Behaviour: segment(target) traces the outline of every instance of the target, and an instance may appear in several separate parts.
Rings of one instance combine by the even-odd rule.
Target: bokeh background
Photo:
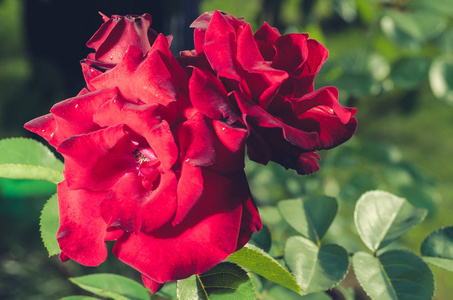
[[[246,19],[255,31],[265,21],[279,29],[281,33],[306,32],[329,48],[329,58],[315,81],[316,88],[328,85],[338,86],[342,105],[358,107],[359,128],[355,137],[337,149],[322,153],[321,170],[314,175],[300,176],[272,163],[265,167],[248,162],[247,171],[252,191],[259,205],[264,222],[271,231],[274,242],[272,250],[276,256],[281,250],[285,232],[274,204],[280,200],[319,194],[335,195],[340,204],[339,214],[326,238],[354,252],[363,247],[355,231],[352,216],[355,202],[367,190],[382,189],[406,198],[415,205],[429,209],[428,219],[400,240],[400,245],[418,253],[422,240],[435,229],[453,225],[453,8],[451,0],[206,0],[192,1],[176,0],[156,1],[84,0],[74,1],[52,0],[0,0],[0,138],[25,137],[40,138],[23,129],[24,122],[48,112],[54,103],[76,95],[85,85],[78,61],[91,51],[84,45],[102,23],[98,10],[107,15],[151,13],[154,30],[175,36],[171,48],[176,56],[180,50],[193,49],[191,22],[202,12],[218,9]],[[39,227],[40,212],[45,202],[56,190],[51,183],[0,179],[0,299],[57,299],[64,296],[86,293],[66,280],[70,277],[103,272],[114,272],[140,281],[138,273],[121,263],[112,255],[99,268],[86,268],[72,262],[62,263],[55,257],[49,258],[40,238]],[[453,292],[453,274],[432,266],[436,281],[436,299],[450,299]],[[356,299],[366,299],[357,288],[352,275],[342,284],[357,289]],[[275,291],[263,299],[285,299]]]

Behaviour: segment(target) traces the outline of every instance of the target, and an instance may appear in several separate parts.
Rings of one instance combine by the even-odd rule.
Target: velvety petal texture
[[[63,155],[65,163],[64,180],[58,186],[60,224],[57,239],[62,251],[60,257],[63,262],[71,259],[88,266],[97,266],[107,258],[106,241],[116,240],[113,250],[119,259],[141,272],[144,284],[154,293],[168,281],[180,279],[205,272],[242,247],[262,225],[244,174],[244,157],[247,133],[246,127],[239,119],[237,108],[232,105],[223,83],[204,68],[188,68],[177,60],[169,49],[170,39],[150,29],[151,15],[145,14],[141,16],[102,16],[105,22],[86,45],[96,50],[82,61],[82,70],[87,86],[76,96],[55,104],[48,114],[28,122],[25,127],[43,137]],[[219,68],[234,61],[230,77],[241,78],[233,70],[240,67],[232,56],[220,64]],[[224,35],[230,35],[233,43],[236,28],[221,18],[224,28],[232,28]],[[212,46],[214,53],[218,39],[214,33]],[[230,21],[242,24],[240,20],[230,17]],[[226,41],[224,47],[234,47]],[[219,51],[212,56],[224,55]]]
[[[277,30],[266,23],[253,35],[249,24],[226,13],[217,11],[212,13],[205,13],[191,25],[194,29],[195,52],[182,52],[181,60],[186,67],[193,69],[189,87],[195,106],[208,116],[219,119],[219,115],[212,114],[216,111],[225,111],[224,115],[234,115],[236,121],[246,128],[248,132],[247,142],[248,156],[254,161],[265,164],[272,160],[287,168],[295,169],[299,174],[310,174],[319,169],[317,150],[333,148],[346,141],[354,134],[358,123],[354,116],[356,109],[342,107],[338,100],[338,92],[332,86],[315,91],[314,79],[328,56],[328,50],[316,40],[308,38],[308,34],[291,34],[281,35]],[[198,86],[196,82],[204,82],[203,86]]]
[[[150,29],[151,15],[102,16],[104,23],[86,44],[96,51],[80,62],[86,85],[77,96],[54,104],[49,113],[24,124],[27,129],[43,136],[65,159],[64,181],[58,185],[60,224],[57,239],[62,251],[60,257],[63,262],[71,259],[88,266],[100,265],[107,257],[106,241],[115,241],[113,252],[119,259],[140,272],[145,286],[156,292],[168,281],[181,279],[205,272],[244,246],[261,227],[259,212],[251,194],[244,171],[244,158],[246,150],[250,159],[263,164],[274,161],[301,174],[310,174],[319,169],[317,150],[332,148],[348,140],[356,130],[355,109],[341,106],[338,100],[338,91],[333,87],[314,89],[314,79],[328,56],[326,48],[305,34],[281,34],[266,22],[254,35],[248,23],[225,12],[216,11],[203,14],[193,22],[195,49],[181,52],[180,57],[175,58],[169,48],[172,39]]]

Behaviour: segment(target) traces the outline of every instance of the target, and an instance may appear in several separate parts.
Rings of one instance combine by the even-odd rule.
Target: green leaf
[[[304,236],[310,239],[314,242],[318,244],[330,226],[338,210],[338,205],[336,199],[328,196],[318,196],[300,200],[302,199],[280,201],[278,204],[278,209],[285,220],[296,230]]]
[[[66,297],[61,298],[58,300],[99,300],[99,298],[97,298],[86,296],[68,296]]]
[[[0,177],[15,179],[25,179],[44,180],[57,183],[64,179],[62,173],[64,166],[62,162],[58,160],[48,148],[35,140],[23,138],[12,138],[0,140]]]
[[[453,6],[451,0],[432,0],[426,1],[428,0],[412,0],[408,3],[408,7],[415,9],[431,11],[442,15],[446,15],[453,16]]]
[[[332,288],[338,284],[345,276],[347,272],[349,264],[348,254],[345,249],[338,245],[333,244],[329,245],[324,245],[319,248],[311,241],[300,236],[293,236],[287,240],[284,252],[285,261],[302,289],[302,292],[307,293],[321,292]]]
[[[453,56],[442,56],[435,59],[432,64],[429,73],[429,79],[432,91],[435,96],[440,99],[453,106]]]
[[[418,42],[424,42],[429,39],[438,35],[447,27],[447,19],[436,14],[425,11],[415,11],[411,12],[407,11],[402,12],[402,11],[388,9],[384,11],[384,15],[381,21],[381,27],[383,31],[389,38],[394,40],[398,38],[398,32],[401,32]]]
[[[437,266],[453,272],[453,226],[439,229],[430,234],[423,242],[421,246],[421,254],[423,255],[423,259],[427,262]]]
[[[413,57],[404,57],[399,60],[393,65],[391,73],[391,78],[395,85],[406,89],[410,89],[414,88],[422,82],[428,75],[428,71],[430,66],[430,62],[427,58]]]
[[[382,254],[378,257],[375,257],[370,254],[363,252],[359,252],[355,253],[352,260],[355,274],[360,284],[369,296],[373,299],[385,300],[389,299],[393,300],[410,299],[431,299],[434,292],[434,280],[432,272],[426,263],[418,256],[410,252],[401,250],[392,250]]]
[[[374,252],[390,243],[421,222],[426,216],[427,210],[420,208],[416,208],[409,203],[406,199],[395,196],[387,192],[381,191],[372,191],[363,194],[356,204],[354,215],[354,220],[356,228],[363,242],[370,250]]]
[[[245,268],[258,274],[271,281],[286,287],[300,294],[301,289],[293,276],[274,259],[264,251],[252,245],[247,244],[240,250],[230,255],[227,259]]]
[[[83,289],[100,296],[117,300],[150,300],[150,295],[148,291],[145,287],[131,279],[119,275],[102,273],[100,274],[95,274],[71,278],[69,280]]]
[[[49,256],[55,255],[61,252],[59,245],[56,239],[57,234],[59,227],[59,211],[57,194],[54,194],[45,204],[41,213],[40,222],[40,227],[41,237],[46,248],[48,250]]]
[[[263,249],[265,252],[269,252],[272,243],[271,236],[270,232],[267,226],[263,224],[262,229],[258,232],[254,232],[249,243],[253,244],[259,248]]]
[[[303,295],[298,294],[279,285],[274,285],[264,291],[261,295],[263,300],[331,300],[333,299],[324,293],[315,293],[301,296]]]
[[[186,279],[178,280],[177,285],[177,296],[178,300],[195,300],[199,299],[208,300],[224,299],[233,300],[255,300],[255,294],[252,282],[246,271],[245,271],[240,267],[232,263],[224,262],[215,266],[208,271],[200,275],[194,275]]]
[[[390,71],[390,67],[386,58],[379,54],[375,53],[367,53],[356,51],[350,51],[337,59],[337,63],[341,70],[340,74],[333,82],[339,89],[358,97],[378,94],[382,88],[381,82],[386,78]]]

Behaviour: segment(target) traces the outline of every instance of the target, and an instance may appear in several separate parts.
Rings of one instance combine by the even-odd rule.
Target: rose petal
[[[53,106],[50,111],[54,116],[56,124],[55,134],[52,136],[51,143],[57,145],[71,136],[88,133],[100,129],[100,128],[97,124],[93,122],[93,115],[100,106],[117,95],[116,89],[103,89],[94,92],[81,94],[76,97],[65,100],[58,103]]]
[[[239,82],[241,79],[240,70],[238,67],[235,55],[236,32],[234,28],[220,12],[215,11],[207,29],[205,39],[203,50],[213,69],[217,74],[218,77],[223,77],[235,80]]]
[[[295,128],[284,123],[271,115],[260,107],[256,105],[239,93],[235,93],[238,104],[243,114],[247,115],[246,120],[254,130],[258,131],[262,137],[267,136],[265,139],[267,143],[278,143],[279,136],[280,136],[293,145],[307,151],[313,150],[317,142],[317,133],[304,131],[304,129]]]
[[[189,82],[190,92],[190,99],[194,107],[205,114],[207,116],[215,120],[223,119],[230,123],[234,123],[238,118],[236,112],[228,98],[226,90],[221,81],[210,73],[197,68],[193,68],[193,72]]]
[[[261,28],[255,32],[254,37],[260,52],[263,58],[267,61],[271,61],[274,59],[276,52],[273,46],[276,40],[281,36],[277,28],[269,26],[265,21]]]
[[[37,134],[41,136],[49,142],[55,133],[56,128],[56,124],[54,116],[51,114],[47,114],[42,116],[41,116],[27,122],[24,126],[24,128]],[[51,143],[52,146],[57,147],[58,145],[54,143]]]
[[[151,279],[161,283],[171,280],[175,280],[185,278],[194,274],[201,274],[222,261],[235,250],[237,245],[242,215],[242,203],[248,199],[249,194],[244,198],[248,191],[239,191],[241,177],[234,176],[226,177],[204,170],[202,175],[205,180],[203,198],[183,221],[177,227],[167,226],[149,235],[142,233],[125,235],[116,242],[113,251],[117,257]],[[137,255],[137,249],[141,249],[141,255]]]
[[[62,142],[57,149],[65,158],[65,176],[68,186],[72,189],[84,188],[96,191],[103,191],[107,190],[126,173],[131,172],[136,172],[137,163],[134,157],[133,151],[137,148],[132,142],[130,134],[124,130],[123,125],[117,126],[99,130],[89,134],[74,136]]]
[[[215,149],[213,143],[213,136],[212,129],[209,128],[205,117],[202,113],[198,112],[189,119],[180,125],[177,131],[177,135],[180,145],[180,151],[181,159],[186,163],[196,166],[208,166],[214,163],[216,159],[215,154]]]
[[[107,250],[104,240],[105,238],[107,225],[101,216],[99,207],[102,200],[107,197],[107,192],[95,192],[82,189],[74,190],[69,189],[66,180],[58,184],[58,195],[60,222],[57,238],[60,248],[64,254],[63,259],[67,256],[81,264],[88,266],[96,266],[103,262],[107,256]]]
[[[164,285],[163,283],[160,283],[151,279],[145,275],[143,273],[142,276],[142,280],[144,285],[151,290],[152,295],[153,294],[159,291]]]
[[[288,74],[284,71],[279,70],[272,67],[264,60],[259,51],[254,38],[249,24],[246,24],[239,30],[237,40],[237,60],[248,74],[247,73],[246,80],[254,101],[256,99],[262,108],[266,109],[273,97],[277,92],[283,81],[288,78]]]
[[[93,117],[95,122],[102,126],[114,126],[120,124],[125,124],[136,133],[143,136],[162,164],[164,169],[168,170],[172,168],[179,156],[179,152],[172,133],[169,124],[159,116],[159,107],[157,104],[147,105],[138,105],[124,101],[120,97],[116,97],[102,106]]]

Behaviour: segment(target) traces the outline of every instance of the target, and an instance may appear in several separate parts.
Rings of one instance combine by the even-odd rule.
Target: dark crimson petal
[[[72,190],[67,187],[66,180],[58,184],[58,199],[59,205],[60,225],[57,236],[58,242],[63,254],[63,260],[68,257],[83,265],[90,266],[96,266],[103,262],[107,256],[107,249],[104,241],[106,233],[107,225],[101,216],[99,207],[102,200],[107,197],[107,192],[95,192],[83,189]]]
[[[246,243],[248,243],[251,237],[254,232],[258,232],[262,229],[262,225],[258,209],[252,197],[248,197],[246,201],[243,202],[242,207],[242,214],[240,231],[237,246],[236,251],[241,249]],[[242,188],[244,191],[249,189],[248,185],[244,185]],[[246,178],[240,182],[246,183]],[[245,174],[239,176],[245,176]]]
[[[215,13],[219,13],[236,29],[245,23],[243,18],[236,18],[230,14],[222,11],[219,11],[215,10],[217,11],[206,12],[201,15],[195,20],[194,20],[190,26],[190,28],[195,28],[200,29],[206,31]]]
[[[356,110],[354,109],[349,109],[342,107],[338,100],[338,90],[334,87],[324,87],[304,96],[303,98],[297,99],[292,99],[291,102],[293,105],[295,114],[299,116],[305,112],[317,106],[326,106],[331,108],[332,112],[338,117],[340,121],[344,124],[348,123],[352,116],[355,114]]]
[[[216,158],[216,162],[208,168],[222,174],[230,174],[235,173],[241,170],[245,167],[244,163],[245,145],[248,132],[246,129],[233,126],[221,121],[213,120],[212,124],[215,134],[214,142]]]
[[[319,132],[317,149],[329,149],[338,146],[351,138],[357,127],[357,121],[355,118],[351,117],[347,124],[343,124],[338,116],[335,115],[331,109],[325,106],[318,106],[300,115],[301,121],[310,120],[310,119],[316,121],[318,127],[317,131]],[[355,109],[349,109],[352,116],[355,112]]]
[[[213,164],[216,160],[212,129],[209,128],[207,124],[206,118],[203,113],[198,112],[191,117],[191,118],[180,125],[177,131],[177,135],[179,142],[181,159],[186,163],[196,166],[208,166]]]
[[[247,121],[247,117],[248,116],[244,115],[244,121],[247,125],[249,135],[247,139],[247,154],[250,159],[255,162],[265,165],[271,160],[272,156],[272,151],[270,147],[262,137],[254,130],[250,126]]]
[[[52,107],[50,111],[54,116],[56,124],[56,130],[50,142],[54,145],[58,145],[63,141],[72,136],[92,132],[101,128],[93,121],[93,115],[100,106],[113,98],[117,95],[117,91],[114,87],[113,89],[104,89],[89,93],[84,92],[75,97],[59,102]]]
[[[308,39],[307,42],[308,53],[308,57],[306,61],[306,66],[303,70],[302,75],[308,75],[317,74],[328,57],[328,50],[321,44],[317,41],[313,39]]]
[[[136,174],[126,173],[109,191],[109,195],[100,205],[101,214],[105,221],[109,227],[117,227],[127,232],[138,232],[141,226],[140,209],[149,192],[142,184],[141,179]]]
[[[235,80],[239,82],[241,79],[240,71],[235,57],[236,47],[236,32],[232,25],[228,21],[220,12],[215,11],[206,32],[204,48],[204,52],[213,69],[217,74],[218,77],[223,77]]]
[[[172,168],[179,156],[179,152],[172,133],[169,124],[159,116],[159,107],[157,104],[149,105],[138,105],[123,101],[119,96],[111,101],[102,106],[93,117],[96,123],[103,127],[108,126],[114,126],[118,124],[124,124],[138,134],[143,136],[146,140],[151,148],[156,154],[162,164],[164,169],[168,170]]]
[[[150,232],[158,228],[171,221],[175,215],[176,207],[176,176],[172,173],[163,174],[158,186],[156,190],[148,190],[142,184],[141,178],[135,174],[129,173],[121,178],[110,190],[109,197],[101,203],[101,214],[109,227],[117,227],[127,232],[140,232],[138,231]]]
[[[129,172],[136,172],[137,163],[133,153],[137,146],[132,143],[130,134],[124,130],[123,125],[103,129],[87,134],[74,136],[61,143],[57,149],[65,158],[65,176],[68,186],[72,189],[86,188],[95,191],[103,191],[107,190],[112,186],[125,174]]]
[[[141,217],[141,232],[147,233],[151,233],[172,222],[175,217],[178,203],[177,194],[177,180],[175,174],[171,171],[166,171],[161,173],[157,188],[151,192],[149,196],[144,203],[140,211]]]
[[[190,96],[190,100],[195,108],[214,120],[228,120],[229,123],[234,123],[238,118],[237,114],[228,98],[227,92],[220,80],[210,73],[206,71],[197,68],[193,68],[193,72],[189,82]]]
[[[154,31],[149,29],[153,18],[148,14],[144,14],[141,16],[130,15],[122,17],[113,15],[111,19],[106,16],[101,14],[105,22],[87,43],[87,46],[96,50],[95,54],[91,56],[94,60],[111,64],[117,64],[123,57],[130,45],[133,45],[141,50],[143,54],[147,53],[157,35]]]
[[[259,51],[254,38],[249,24],[247,24],[238,31],[237,44],[237,59],[245,71],[246,71],[250,74],[246,78],[247,83],[252,95],[256,95],[256,99],[262,108],[265,109],[268,107],[269,103],[278,90],[283,81],[288,78],[288,74],[284,71],[273,68],[264,60]]]
[[[201,198],[203,194],[204,189],[203,184],[204,184],[204,180],[202,176],[202,169],[198,167],[192,165],[188,163],[183,163],[181,167],[181,175],[178,182],[177,191],[177,207],[176,214],[172,223],[173,226],[177,226],[183,221],[184,221],[187,215],[198,202]]]
[[[139,48],[132,46],[130,46],[123,58],[114,68],[103,73],[102,74],[92,78],[86,78],[88,86],[94,89],[110,88],[117,87],[121,93],[121,95],[127,98],[127,100],[134,102],[140,102],[136,95],[135,95],[133,87],[131,87],[131,81],[133,81],[133,73],[138,66],[144,59],[143,54]]]
[[[164,285],[165,284],[157,282],[142,274],[142,279],[143,283],[146,287],[150,289],[153,294],[159,291]]]
[[[273,61],[276,52],[273,46],[276,40],[281,36],[277,28],[269,26],[268,23],[264,22],[260,29],[255,32],[254,37],[257,44],[259,50],[264,60],[269,61]]]
[[[300,153],[299,157],[298,157],[296,165],[297,165],[296,170],[299,174],[304,175],[308,175],[313,173],[319,170],[318,160],[320,160],[320,159],[319,155],[315,152],[307,152],[305,153]]]
[[[194,30],[194,41],[195,51],[197,54],[201,54],[204,52],[205,36],[205,30],[204,30],[196,28]]]
[[[318,136],[317,132],[308,132],[301,129],[295,128],[284,123],[267,112],[240,94],[235,92],[235,94],[238,104],[243,114],[247,115],[246,120],[252,128],[261,132],[267,131],[272,138],[264,138],[267,143],[277,143],[272,139],[282,136],[286,141],[299,148],[309,151],[313,150],[316,145]]]
[[[151,235],[142,233],[125,235],[116,241],[113,251],[120,260],[130,265],[152,280],[162,283],[167,281],[185,278],[195,274],[201,274],[222,261],[230,254],[236,250],[241,225],[242,213],[242,205],[250,196],[249,192],[239,189],[248,184],[240,182],[246,177],[235,175],[226,177],[203,169],[204,187],[204,194],[201,200],[178,226],[174,227],[170,225],[162,228]],[[137,249],[141,249],[140,255],[137,255]]]
[[[52,137],[55,133],[56,128],[56,124],[54,116],[51,114],[47,114],[42,116],[41,116],[27,122],[24,126],[24,128],[37,134],[41,136],[49,142],[52,138]],[[56,147],[59,145],[53,144],[51,143],[52,146]]]
[[[301,34],[287,34],[280,37],[275,41],[274,45],[276,54],[272,63],[272,67],[278,69],[283,70],[291,74],[297,70],[307,59],[308,55],[307,41],[305,35]]]
[[[132,45],[116,67],[96,77],[89,82],[94,88],[111,87],[117,86],[122,96],[129,101],[137,103],[146,103],[150,104],[157,103],[161,104],[165,106],[179,98],[179,89],[178,84],[181,85],[188,81],[187,76],[169,50],[167,39],[161,33],[156,39],[145,60],[140,49],[133,46]]]
[[[321,67],[326,60],[328,56],[328,52],[326,48],[317,41],[312,39],[308,39],[307,42],[308,51],[309,51],[308,57],[304,65],[293,73],[291,77],[288,82],[289,87],[286,89],[291,91],[286,93],[289,94],[296,98],[302,97],[305,94],[314,91],[314,86],[313,82]]]
[[[81,61],[82,70],[85,81],[89,90],[92,91],[96,90],[96,88],[95,87],[91,85],[91,81],[95,78],[104,73],[99,70],[90,66],[86,61]]]

